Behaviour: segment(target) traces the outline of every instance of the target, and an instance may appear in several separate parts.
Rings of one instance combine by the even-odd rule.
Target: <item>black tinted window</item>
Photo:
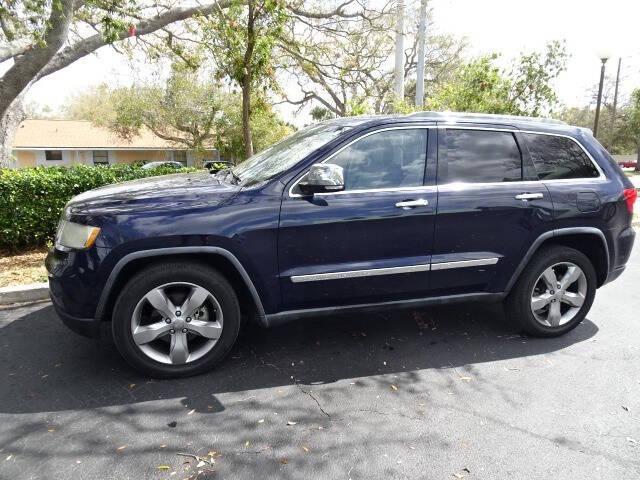
[[[539,178],[543,180],[550,179],[593,178],[599,176],[599,172],[581,147],[574,141],[568,138],[550,135],[530,134],[525,134],[527,145]]]
[[[344,172],[345,190],[374,189],[419,186],[423,185],[426,155],[427,129],[395,129],[372,134],[357,141],[343,150],[327,162],[343,166]]]
[[[441,162],[438,175],[440,184],[456,182],[480,183],[487,182],[502,182],[517,181],[522,179],[522,163],[520,151],[514,136],[511,132],[472,130],[456,130],[448,129],[444,132],[446,147],[446,162]]]

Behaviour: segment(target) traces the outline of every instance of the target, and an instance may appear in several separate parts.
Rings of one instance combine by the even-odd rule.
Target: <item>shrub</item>
[[[69,167],[42,167],[18,169],[0,169],[0,248],[16,249],[22,247],[43,245],[52,240],[64,206],[72,197],[88,190],[109,184],[146,177],[172,173],[193,171],[194,169],[177,169],[164,167],[146,170],[134,165],[117,164],[108,166],[90,166],[80,165]]]

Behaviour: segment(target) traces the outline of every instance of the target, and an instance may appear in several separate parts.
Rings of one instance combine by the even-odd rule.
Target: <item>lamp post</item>
[[[594,124],[593,133],[594,137],[597,137],[598,124],[599,120],[601,106],[603,87],[605,75],[605,65],[608,59],[608,56],[600,56],[601,64],[600,79],[598,91],[596,108]]]

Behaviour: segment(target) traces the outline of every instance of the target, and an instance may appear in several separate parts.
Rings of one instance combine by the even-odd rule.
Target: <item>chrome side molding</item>
[[[428,264],[423,264],[395,267],[391,267],[335,272],[313,274],[297,275],[289,277],[293,283],[301,283],[317,281],[355,278],[364,277],[432,271],[459,268],[473,267],[489,265],[495,265],[499,260],[498,256],[497,257],[487,258]]]

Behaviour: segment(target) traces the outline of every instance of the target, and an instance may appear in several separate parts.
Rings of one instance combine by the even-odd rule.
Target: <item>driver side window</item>
[[[358,140],[331,158],[326,162],[341,166],[344,170],[345,191],[371,189],[387,189],[403,187],[423,186],[427,147],[427,129],[417,129],[394,129],[374,133]]]

